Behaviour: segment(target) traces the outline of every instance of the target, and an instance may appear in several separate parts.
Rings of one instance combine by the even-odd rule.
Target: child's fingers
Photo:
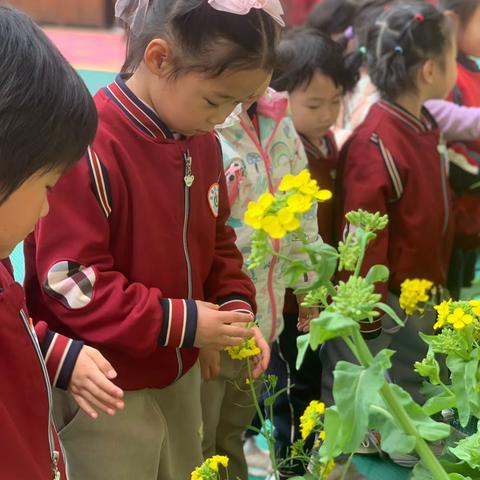
[[[247,324],[251,322],[252,320],[252,315],[245,313],[226,311],[220,311],[219,313],[222,317],[222,319],[223,323],[230,324],[238,323],[242,324]]]
[[[201,372],[201,376],[203,380],[208,381],[210,380],[210,370],[209,366],[204,363],[205,362],[200,362]]]
[[[122,389],[106,378],[104,374],[99,371],[95,371],[87,378],[93,383],[100,389],[108,395],[117,399],[123,398],[124,393]]]
[[[254,329],[240,326],[236,325],[221,325],[221,333],[226,336],[233,337],[241,337],[240,340],[243,338],[249,338],[255,335]]]
[[[122,409],[124,406],[124,402],[117,397],[110,394],[102,388],[97,385],[94,381],[90,380],[86,380],[85,384],[82,386],[82,390],[88,392],[96,399],[103,404],[115,409]]]
[[[73,393],[71,393],[79,407],[90,417],[94,419],[98,418],[98,414],[94,408],[80,395]]]
[[[89,347],[83,347],[88,349],[88,353],[90,357],[95,363],[100,370],[110,379],[116,378],[117,374],[116,372],[108,360],[96,349]]]
[[[106,404],[96,398],[89,390],[84,389],[76,395],[79,395],[90,404],[94,408],[98,409],[111,416],[115,415],[117,408],[112,405]]]

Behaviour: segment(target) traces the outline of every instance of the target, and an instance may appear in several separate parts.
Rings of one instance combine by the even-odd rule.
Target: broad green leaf
[[[461,358],[448,355],[446,363],[451,373],[451,388],[457,398],[457,408],[460,422],[463,427],[467,425],[471,415],[471,399],[475,399],[478,395],[477,384],[477,374],[479,362],[476,352],[471,353],[475,353],[474,357],[467,361]]]
[[[349,436],[349,431],[348,426],[342,425],[338,412],[337,406],[333,406],[326,409],[324,416],[324,423],[325,439],[320,449],[320,455],[322,459],[334,458],[342,453],[340,446],[340,444],[344,443],[344,436]]]
[[[286,265],[283,272],[284,280],[287,287],[296,286],[294,285],[298,282],[302,275],[309,272],[309,270],[304,261],[296,260]]]
[[[389,277],[389,270],[386,266],[382,265],[373,265],[370,269],[365,278],[371,284],[379,282],[386,282]]]
[[[428,469],[424,466],[422,462],[419,462],[415,467],[412,472],[410,479],[413,480],[434,480],[433,476]]]
[[[314,255],[317,261],[313,266],[316,272],[318,279],[325,281],[330,280],[330,279],[336,271],[338,260],[338,254],[335,248],[325,243],[316,242],[316,243],[309,245],[305,245],[301,248],[308,253]]]
[[[307,334],[301,335],[297,337],[297,350],[298,352],[296,362],[296,366],[297,370],[299,370],[303,362],[306,353],[309,347],[310,335],[308,332]]]
[[[477,470],[479,478],[480,476],[480,432],[477,433],[464,439],[459,441],[456,447],[448,449],[459,459],[467,463],[471,468]]]
[[[388,409],[383,405],[374,404],[370,406],[370,417],[369,428],[376,430],[381,434],[381,444],[382,450],[389,454],[406,454],[412,452],[415,447],[416,441],[415,437],[405,433],[395,420]]]
[[[397,399],[402,405],[415,426],[419,434],[427,441],[435,441],[443,439],[449,436],[450,432],[450,426],[444,423],[437,422],[426,415],[421,406],[414,402],[410,394],[397,385],[393,384],[389,384],[389,387]]]
[[[383,349],[368,368],[342,361],[338,362],[334,372],[334,381],[333,394],[342,426],[348,427],[348,435],[343,435],[340,443],[343,453],[352,453],[358,448],[368,430],[369,422],[369,406],[378,399],[378,393],[385,381],[384,372],[391,364],[389,358],[394,353]]]
[[[431,416],[436,414],[440,412],[445,409],[450,409],[456,407],[456,396],[448,394],[448,392],[443,391],[443,394],[429,398],[422,407],[422,408],[426,415]]]
[[[400,318],[394,310],[388,305],[382,302],[378,302],[375,307],[382,311],[393,319],[398,325],[403,326],[404,326],[404,321],[400,319]]]
[[[355,329],[359,329],[359,323],[336,312],[332,312],[327,309],[321,312],[320,316],[310,322],[310,345],[313,350],[317,350],[320,345],[331,339],[344,336],[350,335]]]

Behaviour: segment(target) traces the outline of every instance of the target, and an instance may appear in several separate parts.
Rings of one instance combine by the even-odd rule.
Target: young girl
[[[463,137],[455,137],[449,147],[459,155],[452,155],[451,171],[450,176],[455,192],[458,197],[457,208],[459,220],[469,227],[470,233],[462,238],[457,238],[449,278],[449,288],[454,297],[459,298],[461,287],[470,286],[474,278],[477,255],[474,249],[479,247],[478,235],[479,223],[475,221],[479,216],[480,200],[478,187],[473,192],[472,187],[480,181],[480,134],[474,140],[467,142],[460,142]],[[465,107],[480,107],[480,71],[474,57],[480,57],[480,0],[441,0],[440,6],[448,16],[453,18],[458,28],[457,33],[458,55],[457,59],[458,71],[458,80],[448,99]]]
[[[353,134],[341,152],[339,183],[341,197],[339,231],[349,232],[343,215],[351,210],[362,209],[389,215],[389,224],[368,249],[363,266],[363,274],[374,264],[385,264],[390,270],[389,282],[380,284],[378,291],[390,305],[399,312],[398,297],[401,283],[407,278],[425,278],[440,286],[445,285],[452,247],[454,228],[451,193],[447,176],[447,158],[439,153],[440,132],[433,118],[423,104],[430,99],[445,97],[456,80],[455,43],[449,21],[431,5],[417,3],[396,6],[383,13],[370,30],[367,39],[369,71],[372,80],[382,98],[373,105],[364,122]],[[410,317],[403,328],[397,327],[393,320],[386,316],[373,323],[362,324],[362,329],[374,352],[386,347],[396,350],[390,375],[392,380],[410,392],[416,400],[421,401],[419,390],[421,379],[413,372],[412,364],[426,353],[425,345],[417,334],[419,330],[432,330],[433,320],[429,314],[421,318]],[[342,341],[328,341],[321,353],[323,367],[322,384],[322,399],[332,404],[333,369],[340,358],[356,363]]]
[[[123,74],[94,97],[99,114],[99,131],[87,156],[63,178],[52,193],[51,215],[42,221],[26,247],[27,265],[26,292],[31,310],[62,331],[96,345],[118,371],[118,384],[125,389],[125,410],[115,418],[100,417],[94,424],[77,412],[65,396],[56,391],[56,415],[68,463],[69,479],[184,480],[202,460],[200,382],[196,347],[219,349],[241,343],[243,338],[255,334],[262,353],[256,373],[266,366],[270,351],[258,331],[241,326],[251,321],[255,307],[253,283],[242,271],[242,258],[235,246],[233,230],[225,225],[229,215],[228,197],[220,149],[211,130],[231,113],[235,106],[261,94],[268,83],[275,58],[275,48],[281,22],[281,5],[273,0],[262,9],[259,1],[237,3],[223,0],[136,1],[125,11],[140,9],[133,19],[128,56]]]
[[[283,177],[288,174],[297,174],[308,166],[303,146],[290,117],[288,97],[269,89],[258,101],[231,115],[223,125],[217,128],[222,147],[231,210],[230,225],[236,229],[237,245],[246,259],[250,253],[252,228],[245,223],[243,218],[249,202],[254,201],[265,191],[275,193]],[[243,453],[242,434],[252,421],[255,411],[249,391],[243,387],[245,374],[244,363],[229,358],[224,352],[220,360],[220,372],[218,377],[203,384],[202,393],[204,428],[204,453],[207,457],[217,451],[230,457],[229,471],[232,478],[247,478],[247,467]],[[277,340],[283,328],[283,307],[286,284],[282,274],[283,263],[276,258],[249,272],[256,288],[258,309],[256,317],[263,334],[273,346],[271,351],[276,352],[278,348]],[[277,253],[303,259],[306,254],[299,253],[300,242],[283,240],[275,240],[273,247]],[[311,242],[318,241],[318,231],[316,223],[316,211],[311,211],[304,227]],[[315,312],[302,309],[300,319],[313,318]],[[293,287],[306,285],[304,281]],[[211,356],[219,353],[211,352]]]

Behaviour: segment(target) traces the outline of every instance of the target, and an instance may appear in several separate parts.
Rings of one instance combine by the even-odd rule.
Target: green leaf
[[[456,447],[448,449],[449,451],[455,455],[458,459],[463,461],[467,463],[470,468],[480,471],[480,432],[477,433],[464,439],[459,441]]]
[[[373,265],[370,269],[365,278],[369,283],[373,284],[379,282],[386,282],[388,279],[390,274],[389,270],[386,266],[382,265]]]
[[[455,393],[457,400],[457,408],[460,422],[463,427],[467,425],[471,415],[471,400],[476,399],[478,395],[477,384],[477,374],[479,363],[477,352],[474,351],[471,359],[467,361],[456,356],[448,355],[446,363],[451,373],[451,390]]]
[[[321,312],[320,316],[310,322],[310,345],[313,350],[317,350],[320,345],[331,339],[344,336],[351,335],[354,329],[359,329],[359,323],[349,318],[344,316],[339,313],[330,311],[328,309]]]
[[[417,373],[423,377],[428,379],[432,385],[441,385],[440,374],[440,366],[437,360],[436,360],[434,352],[430,349],[429,350],[426,357],[420,362],[415,362],[414,366]]]
[[[338,362],[334,372],[334,381],[333,394],[341,423],[344,428],[340,445],[344,453],[351,453],[357,450],[368,430],[369,422],[369,406],[378,399],[378,393],[385,381],[384,372],[391,365],[390,358],[393,352],[383,349],[373,360],[371,365],[367,368],[343,361]]]
[[[337,407],[333,406],[326,409],[324,416],[324,421],[325,441],[323,442],[319,452],[322,459],[334,458],[340,455],[342,452],[340,445],[343,436],[348,434],[348,427],[343,426],[341,422]]]
[[[309,271],[304,261],[296,260],[285,266],[283,273],[286,286],[290,287],[295,285],[303,274],[310,272]]]
[[[335,248],[325,243],[316,242],[316,243],[305,245],[301,248],[307,253],[312,254],[316,257],[317,261],[313,266],[317,275],[318,279],[320,279],[324,282],[330,279],[337,270],[338,254]]]
[[[402,404],[408,415],[414,424],[419,434],[427,441],[435,441],[443,439],[449,436],[450,432],[450,426],[444,423],[436,422],[427,415],[426,415],[421,406],[414,402],[410,394],[397,385],[393,384],[389,384],[389,387],[399,402]]]
[[[403,326],[404,326],[404,321],[400,319],[400,318],[394,310],[388,305],[382,302],[378,302],[375,306],[377,308],[381,310],[395,321],[398,325]]]
[[[381,434],[381,444],[382,450],[389,454],[406,454],[411,452],[415,449],[416,440],[414,436],[406,434],[397,423],[388,409],[384,405],[377,405],[375,404],[370,406],[370,418],[369,427],[377,431]]]
[[[308,332],[307,334],[301,335],[297,337],[297,350],[298,352],[296,362],[296,366],[297,370],[299,370],[303,362],[306,353],[309,347],[310,335]]]
[[[426,415],[431,416],[436,414],[440,412],[445,409],[450,409],[456,407],[456,399],[455,395],[451,395],[444,391],[443,394],[433,397],[429,398],[422,407],[422,408]]]

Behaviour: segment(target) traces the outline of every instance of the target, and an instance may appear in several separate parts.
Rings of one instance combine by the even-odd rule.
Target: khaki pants
[[[203,435],[203,453],[206,458],[216,454],[228,456],[230,460],[228,470],[230,480],[248,480],[248,470],[243,451],[243,433],[251,423],[255,414],[255,408],[249,387],[245,382],[245,361],[231,360],[227,353],[222,351],[220,373],[217,379],[202,382],[201,392],[204,430]]]
[[[202,463],[201,438],[200,378],[198,363],[187,374],[174,384],[164,389],[147,389],[125,392],[125,408],[112,417],[101,413],[95,421],[79,410],[70,395],[62,390],[54,389],[54,410],[56,423],[66,459],[69,480],[190,480],[190,474],[194,468]]]

